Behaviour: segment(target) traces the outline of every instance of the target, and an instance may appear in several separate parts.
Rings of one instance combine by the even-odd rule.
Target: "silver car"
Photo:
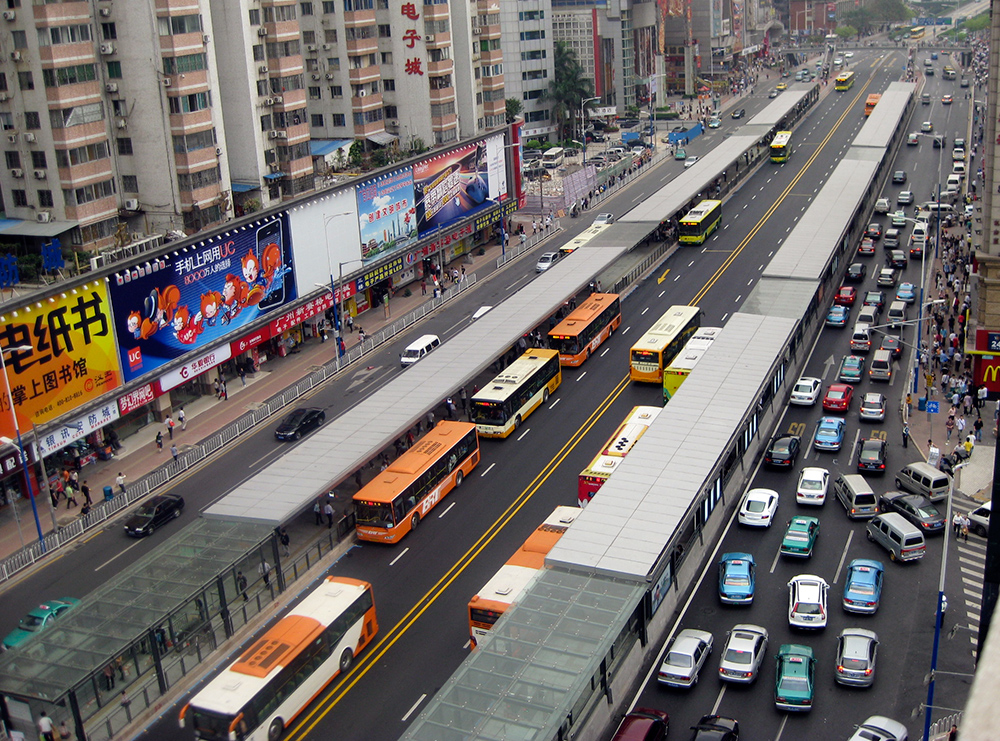
[[[737,624],[728,634],[727,641],[720,658],[719,677],[724,681],[739,683],[753,683],[757,677],[765,654],[768,641],[768,631],[760,626],[749,624]]]
[[[897,721],[883,716],[871,716],[861,724],[848,741],[905,741],[908,737],[906,727]]]
[[[658,682],[666,686],[683,687],[691,687],[697,684],[700,671],[713,648],[713,636],[709,632],[692,629],[684,629],[671,641],[658,672]]]
[[[560,252],[546,252],[540,256],[536,264],[536,273],[544,272],[560,258]]]
[[[878,421],[883,421],[885,417],[885,410],[886,404],[884,396],[878,393],[866,393],[863,398],[859,411],[859,416],[861,420]]]
[[[839,634],[836,660],[835,679],[838,684],[854,686],[869,687],[874,683],[877,653],[878,637],[874,631],[857,628],[846,628]]]

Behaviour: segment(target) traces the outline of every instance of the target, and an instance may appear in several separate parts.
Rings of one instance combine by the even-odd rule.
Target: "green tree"
[[[585,77],[585,73],[574,52],[565,41],[556,41],[554,48],[554,78],[549,84],[549,89],[543,98],[553,103],[553,114],[558,125],[558,139],[572,138],[571,132],[574,115],[579,109],[583,100],[593,96],[593,82]]]
[[[515,119],[523,110],[523,104],[516,98],[512,97],[505,100],[506,114],[506,120],[508,124],[513,123]]]
[[[348,158],[352,167],[357,168],[361,167],[364,157],[364,142],[360,140],[355,140],[350,147]]]

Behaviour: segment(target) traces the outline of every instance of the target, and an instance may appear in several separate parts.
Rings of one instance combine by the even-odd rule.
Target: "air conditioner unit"
[[[28,132],[23,134],[24,141],[29,142],[35,142],[36,138],[35,134],[31,132]]]
[[[268,32],[266,28],[262,27],[258,29],[258,36],[262,37],[267,36]]]
[[[127,120],[123,119],[121,119],[117,121],[117,128],[121,129],[125,129],[128,125]]]
[[[481,28],[477,27],[473,27],[472,30],[472,34],[475,35],[480,35],[482,31]]]
[[[328,80],[334,80],[336,76],[332,73],[326,73],[325,75],[325,79]]]
[[[19,178],[23,178],[24,174],[24,170],[19,168],[15,168],[10,170],[11,177],[21,179]]]
[[[100,45],[100,53],[103,55],[109,55],[115,53],[115,46],[111,43],[105,43]]]
[[[287,132],[283,130],[278,130],[276,131],[275,132],[275,138],[280,139],[287,139]]]
[[[362,89],[358,91],[358,93],[357,97],[362,97],[360,98],[366,97],[367,93],[367,91],[363,89]]]
[[[16,13],[13,11],[4,11],[2,14],[4,20],[11,22],[16,19]]]
[[[15,134],[9,134],[7,137],[7,141],[12,144],[17,143],[17,135]]]
[[[19,51],[12,51],[10,54],[10,58],[14,61],[21,61],[22,57],[21,52]]]
[[[108,83],[105,87],[107,93],[117,93],[119,89],[118,83]]]
[[[267,66],[268,65],[259,65],[258,70],[259,74],[267,74],[269,70]]]
[[[386,126],[392,128],[399,128],[399,123],[398,119],[386,119]]]
[[[203,43],[207,44],[210,42],[211,38],[209,34],[204,34],[203,37]]]
[[[307,45],[306,48],[308,53],[316,53],[318,49],[316,45]]]
[[[5,102],[9,100],[10,98],[9,94],[5,93],[0,93],[0,102]]]
[[[223,153],[223,149],[220,147],[216,147],[215,151],[217,156],[221,156]]]
[[[132,211],[137,211],[139,208],[139,203],[138,199],[127,199],[124,203],[125,210]]]
[[[101,8],[99,11],[100,16],[105,17],[110,17],[111,13],[111,9],[109,8]]]
[[[172,85],[172,79],[170,78],[164,78],[162,81],[163,86],[166,87],[171,87]]]
[[[268,138],[271,139],[277,139],[280,132],[276,130],[272,130],[268,132]]]
[[[273,99],[271,98],[264,98],[262,101],[262,105],[267,106],[272,106],[273,104]]]
[[[322,49],[325,50],[330,50],[331,48],[331,44],[327,43],[323,43],[325,44],[322,44]]]
[[[43,169],[37,169],[33,172],[35,179],[40,180],[45,180],[47,177],[47,171]]]
[[[318,81],[321,79],[321,75],[319,74],[314,74],[316,73],[312,74],[312,78],[314,81]]]
[[[284,102],[282,96],[276,96],[271,99],[271,104],[274,105],[280,105]]]
[[[424,36],[425,43],[434,43],[435,41],[435,37],[432,33],[432,35],[428,35]]]
[[[51,216],[50,212],[46,211],[41,211],[36,213],[36,218],[37,222],[42,223],[46,223],[50,222]]]

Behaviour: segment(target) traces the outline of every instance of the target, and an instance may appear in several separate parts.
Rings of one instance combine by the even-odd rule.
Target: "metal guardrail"
[[[531,250],[540,243],[543,239],[556,233],[561,229],[561,225],[560,220],[555,219],[549,230],[544,230],[533,235],[526,235],[525,243],[521,243],[518,239],[516,244],[510,244],[503,250],[502,255],[496,260],[496,268],[498,269],[525,253]]]
[[[249,411],[225,428],[181,453],[176,463],[171,460],[143,477],[127,485],[124,493],[118,492],[111,498],[93,505],[90,512],[46,535],[43,541],[35,541],[0,562],[0,584],[95,527],[99,526],[150,493],[164,486],[176,475],[184,472],[227,445],[241,435],[257,426],[301,397],[373,351],[476,284],[478,275],[470,273],[461,282],[443,291],[441,296],[433,298],[395,322],[372,334],[341,357],[334,358],[309,375],[264,402],[259,408]]]

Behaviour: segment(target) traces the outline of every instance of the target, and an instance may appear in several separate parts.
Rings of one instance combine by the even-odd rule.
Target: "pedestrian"
[[[45,711],[40,711],[40,716],[37,725],[41,738],[45,741],[54,741],[54,733],[52,721],[47,715]]]
[[[321,500],[317,500],[314,504],[313,510],[315,519],[315,525],[323,525],[322,508]]]
[[[263,581],[265,586],[270,587],[269,575],[271,568],[270,564],[266,560],[262,560],[258,568],[258,574]]]
[[[174,462],[177,463],[179,462],[178,457],[179,459],[179,452],[176,444],[171,444],[170,451],[173,457]]]
[[[457,408],[453,401],[452,397],[446,397],[446,406],[449,420],[455,420]]]
[[[74,506],[79,506],[75,497],[75,488],[71,485],[67,485],[66,489],[67,505],[67,510]]]
[[[347,326],[350,333],[353,333],[354,329],[354,324],[353,315],[348,312],[346,319]]]
[[[359,343],[362,344],[366,341],[367,335],[363,328],[359,326],[358,331],[359,339]]]
[[[334,510],[330,502],[328,500],[323,507],[323,514],[327,517],[328,529],[332,529],[334,518]]]
[[[120,697],[120,706],[127,710],[132,700],[128,696],[126,690],[122,690]]]
[[[83,506],[88,507],[92,505],[92,502],[90,494],[90,489],[87,483],[87,480],[84,480],[81,486],[81,493],[83,494],[85,502]]]
[[[327,333],[325,327],[325,325],[321,322],[319,326],[319,333],[321,340],[321,344],[326,342],[327,338]],[[242,373],[242,367],[241,370],[241,380],[243,380]],[[244,383],[245,386],[245,380]]]
[[[247,588],[248,582],[246,577],[241,570],[237,572],[236,581],[237,589],[243,595],[244,602],[248,601]]]
[[[245,367],[241,365],[238,371],[238,374],[241,381],[242,386],[245,387],[246,385],[246,372]],[[324,329],[323,338],[324,343],[327,336]]]
[[[108,691],[113,690],[115,686],[114,669],[113,665],[110,663],[105,666],[103,670],[103,674],[105,678],[105,686]]]
[[[186,415],[184,411],[183,407],[180,407],[178,411],[178,420],[181,427],[181,431],[186,430]]]
[[[958,439],[962,439],[966,425],[966,421],[964,416],[959,415],[956,421],[956,429],[958,433]]]
[[[290,537],[284,527],[281,527],[279,531],[279,540],[283,548],[283,555],[286,557],[290,557],[290,551],[289,547],[290,543]]]
[[[465,386],[461,387],[459,392],[460,402],[464,413],[468,413],[468,397],[467,392]]]
[[[906,403],[908,416],[912,414],[912,397],[911,393],[907,393],[906,398]]]
[[[173,435],[174,422],[171,416],[168,415],[164,422],[166,428],[168,432],[169,437],[172,441]]]
[[[126,476],[121,472],[119,472],[116,478],[116,483],[119,488],[121,493],[126,493],[126,488],[125,484],[126,480]]]
[[[61,722],[59,729],[59,735],[60,739],[65,740],[72,739],[72,734],[65,720]]]
[[[958,729],[956,724],[953,724],[948,734],[947,741],[957,741],[958,737]]]
[[[228,394],[226,381],[222,380],[220,384],[220,396],[221,400],[228,400]]]
[[[954,534],[956,538],[960,535],[963,522],[963,517],[961,512],[956,511],[953,516],[952,523]]]
[[[946,423],[947,438],[947,442],[950,442],[952,434],[955,428],[955,418],[953,414],[949,414]]]
[[[962,518],[961,534],[963,539],[966,543],[968,542],[969,526],[971,522],[969,518],[963,515]]]
[[[422,279],[420,284],[421,286],[422,296],[426,296],[427,292],[426,287],[426,279]]]
[[[157,431],[155,439],[156,449],[157,447],[157,453],[161,452],[163,448],[163,437],[161,431]]]
[[[983,422],[981,417],[977,417],[973,424],[974,435],[976,442],[982,442],[982,436]]]
[[[427,426],[428,431],[433,430],[435,417],[433,411],[433,410],[428,411],[426,416]],[[997,407],[1000,408],[1000,406]]]

